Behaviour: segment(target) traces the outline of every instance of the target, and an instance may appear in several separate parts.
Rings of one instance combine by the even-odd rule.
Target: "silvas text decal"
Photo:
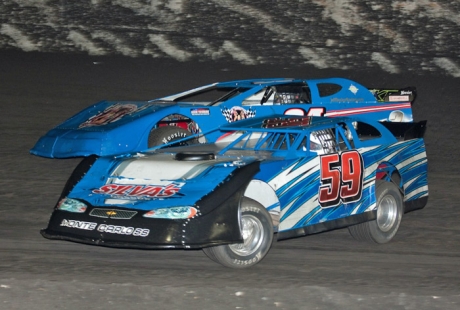
[[[92,191],[93,193],[98,194],[104,194],[124,198],[146,199],[153,198],[161,198],[170,197],[174,195],[179,192],[181,184],[176,184],[172,183],[164,186],[160,185],[136,185],[114,184],[108,184],[101,187]]]

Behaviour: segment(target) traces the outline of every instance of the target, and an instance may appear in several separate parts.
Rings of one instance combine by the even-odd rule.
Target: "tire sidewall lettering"
[[[233,256],[233,263],[237,265],[251,266],[257,263],[261,260],[261,255],[260,251],[257,251],[251,255],[245,258],[235,253],[230,249],[228,248],[227,250],[230,256]],[[261,213],[261,210],[257,207],[249,205],[245,205],[240,208],[241,216],[250,214],[254,214],[257,215]],[[258,217],[262,222],[267,222],[262,218]]]
[[[258,208],[250,206],[243,206],[241,209],[241,213],[245,212],[249,212],[256,213],[256,214],[260,213],[260,210]]]
[[[260,254],[258,253],[257,255],[251,258],[245,260],[243,259],[238,259],[236,258],[233,260],[234,264],[239,265],[251,265],[256,264],[259,260],[259,258]]]
[[[185,133],[181,132],[177,132],[165,137],[164,142],[164,144],[171,142],[177,139],[185,138],[187,135]]]
[[[152,129],[149,135],[147,146],[150,147],[171,143],[172,143],[176,140],[179,140],[187,137],[191,135],[191,132],[187,130],[180,127],[172,126],[162,126],[157,128]]]

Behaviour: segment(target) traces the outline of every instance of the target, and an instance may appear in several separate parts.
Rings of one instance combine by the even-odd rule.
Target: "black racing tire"
[[[347,227],[350,233],[357,241],[364,241],[372,243],[383,244],[389,242],[396,234],[399,228],[404,210],[403,198],[400,190],[393,182],[380,181],[376,181],[377,219],[370,221]]]
[[[241,269],[250,267],[260,262],[266,255],[270,249],[273,241],[274,235],[273,225],[271,217],[269,213],[261,204],[254,200],[246,197],[243,197],[239,210],[240,214],[240,226],[244,241],[243,243],[216,246],[203,249],[204,253],[212,260],[226,267]]]
[[[160,145],[165,144],[190,136],[192,134],[188,130],[175,126],[163,126],[156,128],[152,129],[149,135],[148,140],[148,148]],[[177,145],[186,145],[186,143],[181,143]]]

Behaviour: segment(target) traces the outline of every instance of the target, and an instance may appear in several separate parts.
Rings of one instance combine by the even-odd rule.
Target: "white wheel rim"
[[[381,200],[378,207],[377,212],[377,222],[378,226],[381,231],[386,232],[392,229],[394,225],[397,220],[398,214],[398,208],[396,200],[392,195],[385,195]]]
[[[263,225],[260,220],[256,217],[252,215],[243,215],[241,219],[241,231],[243,238],[243,243],[233,244],[229,245],[230,249],[236,254],[242,256],[247,256],[252,254],[257,251],[262,243],[264,235]]]

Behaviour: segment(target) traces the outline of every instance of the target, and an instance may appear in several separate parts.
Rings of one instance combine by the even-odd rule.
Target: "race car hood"
[[[35,155],[52,158],[63,158],[94,155],[102,156],[125,153],[147,148],[147,145],[140,145],[142,142],[146,144],[149,131],[155,123],[166,115],[177,112],[179,108],[176,103],[165,101],[144,101],[140,102],[130,101],[123,102],[115,101],[102,101],[80,112],[48,132],[40,138],[30,152]],[[133,139],[132,133],[126,129],[126,125],[133,126],[133,122],[139,128],[145,128],[145,132],[138,137]]]
[[[236,175],[237,170],[250,169],[249,175],[243,177],[239,187],[249,180],[256,171],[248,168],[253,163],[257,164],[257,170],[259,162],[254,158],[248,157],[244,160],[228,157],[209,159],[177,160],[177,156],[173,153],[159,153],[161,154],[145,155],[122,159],[106,158],[98,158],[85,175],[66,196],[83,202],[94,207],[118,207],[145,211],[180,206],[196,206],[197,202],[209,195],[219,187],[223,186]],[[207,210],[200,210],[201,213]]]

